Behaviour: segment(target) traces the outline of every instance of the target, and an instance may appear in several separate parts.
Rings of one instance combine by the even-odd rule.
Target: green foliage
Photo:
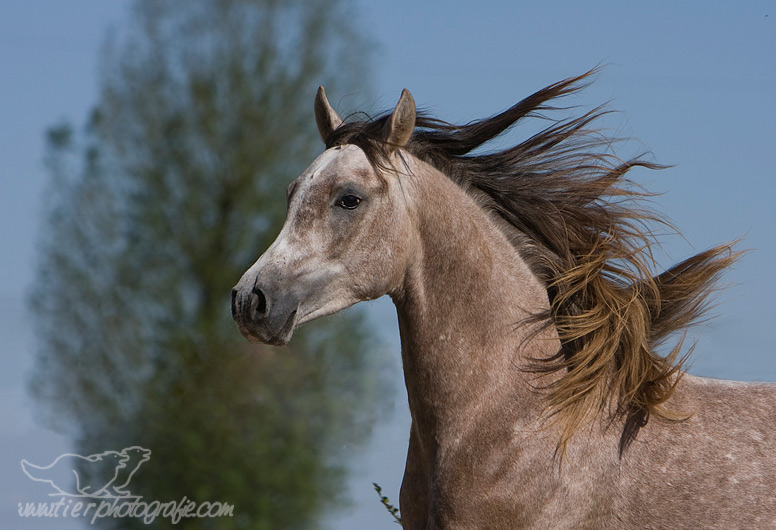
[[[382,495],[382,489],[377,483],[373,483],[373,486],[379,497],[380,501],[383,505],[388,511],[394,519],[394,522],[400,525],[402,524],[399,509],[392,504],[387,496]]]
[[[377,376],[379,358],[359,311],[302,326],[289,346],[281,349],[245,343],[229,316],[230,288],[274,238],[284,218],[284,189],[321,148],[312,116],[313,95],[318,84],[358,86],[364,77],[362,39],[346,27],[345,4],[337,1],[214,0],[136,1],[131,31],[105,51],[101,97],[82,135],[63,124],[49,130],[46,161],[52,177],[46,230],[41,239],[39,269],[30,302],[40,343],[31,388],[52,425],[74,437],[82,455],[138,445],[151,449],[153,454],[132,479],[129,490],[149,500],[219,501],[235,505],[233,518],[186,520],[185,528],[313,528],[321,510],[340,501],[346,451],[363,441],[375,419],[378,396],[385,388]],[[100,521],[110,528],[147,527],[140,519],[122,518]],[[162,529],[170,522],[159,519],[153,525]]]

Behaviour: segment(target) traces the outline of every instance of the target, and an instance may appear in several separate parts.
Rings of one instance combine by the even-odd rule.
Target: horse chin
[[[252,323],[252,325],[246,326],[240,325],[240,331],[249,342],[262,343],[274,346],[284,346],[290,341],[297,324],[297,310],[293,310],[288,316],[282,326],[278,329],[272,329],[264,323]]]
[[[272,336],[267,338],[262,341],[269,345],[276,346],[285,346],[290,340],[293,333],[293,330],[286,335],[282,336],[278,335],[279,336]]]
[[[265,335],[265,343],[275,346],[285,346],[290,340],[297,323],[297,310],[295,309],[290,313],[282,327],[278,330],[269,332]]]

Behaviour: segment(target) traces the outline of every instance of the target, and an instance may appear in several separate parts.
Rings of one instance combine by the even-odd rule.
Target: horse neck
[[[462,430],[461,422],[471,421],[484,409],[499,401],[495,393],[509,393],[508,401],[522,406],[530,402],[540,406],[523,368],[528,359],[554,354],[560,347],[553,327],[537,334],[537,328],[525,321],[532,316],[547,310],[549,304],[546,289],[521,258],[495,223],[475,201],[445,176],[421,163],[407,185],[412,187],[409,206],[415,229],[414,252],[401,286],[392,294],[398,313],[402,344],[402,356],[411,413],[417,429],[433,439]]]

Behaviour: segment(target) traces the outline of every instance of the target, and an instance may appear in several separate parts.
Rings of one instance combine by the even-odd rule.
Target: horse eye
[[[361,202],[361,198],[354,195],[344,195],[339,201],[337,205],[344,209],[353,210],[357,208]]]

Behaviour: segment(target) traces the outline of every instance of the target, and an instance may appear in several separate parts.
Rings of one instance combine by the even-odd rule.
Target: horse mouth
[[[276,346],[284,346],[289,342],[294,330],[296,322],[297,310],[293,310],[289,315],[285,323],[279,332],[268,336],[265,341],[268,344]]]
[[[250,342],[259,343],[263,343],[274,346],[284,346],[289,342],[292,336],[296,325],[297,317],[297,310],[293,310],[288,316],[282,326],[278,329],[271,329],[268,322],[264,321],[258,321],[238,322],[239,329],[242,335]]]

